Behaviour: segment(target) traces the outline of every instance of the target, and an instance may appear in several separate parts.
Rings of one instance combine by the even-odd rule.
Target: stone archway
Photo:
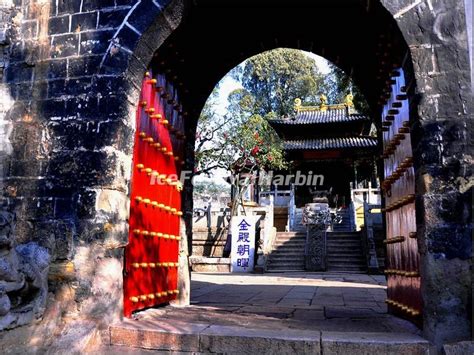
[[[453,179],[444,172],[453,161],[442,167],[442,153],[435,156],[426,153],[426,148],[433,145],[433,134],[446,134],[446,139],[451,136],[463,137],[467,125],[465,120],[451,119],[454,115],[467,118],[469,114],[467,98],[469,94],[467,52],[461,50],[459,41],[463,35],[462,6],[433,8],[430,2],[403,6],[384,4],[397,23],[389,24],[391,34],[380,34],[382,38],[392,36],[400,58],[390,58],[394,63],[401,60],[408,77],[412,120],[415,133],[413,141],[417,179],[417,222],[420,233],[419,247],[422,253],[422,271],[425,308],[428,315],[425,321],[424,330],[428,337],[440,343],[444,337],[449,338],[463,329],[467,337],[470,321],[462,315],[468,313],[469,278],[468,245],[468,228],[463,231],[453,222],[460,217],[449,216],[437,207],[439,201],[460,207],[459,202],[468,199],[466,192],[469,185],[464,176],[452,185]],[[169,61],[178,60],[183,53],[175,54],[174,50],[180,50],[179,41],[191,33],[180,27],[164,44],[172,49],[157,49],[158,60],[164,57]],[[364,92],[364,80],[358,75],[356,67],[344,62],[342,55],[332,52],[333,48],[321,46],[312,50],[337,62],[342,68],[351,73]],[[217,79],[211,79],[201,85],[199,98],[188,98],[189,106],[195,108],[191,115],[196,117],[210,89],[207,83]],[[267,43],[257,43],[267,49],[291,42],[290,38],[275,38]],[[239,52],[236,58],[227,57],[223,68],[227,68],[237,61],[254,53],[251,48],[246,52]],[[165,63],[164,68],[184,77],[190,76],[182,66]],[[441,299],[434,298],[434,294],[444,299],[457,299],[459,308],[440,308]],[[450,73],[446,60],[452,53],[459,68]],[[451,286],[453,273],[464,275],[455,292]],[[447,232],[452,226],[461,245],[447,239]],[[450,85],[459,86],[460,98],[452,97],[448,94]],[[367,95],[376,112],[377,89]],[[454,27],[456,42],[446,36],[449,25]],[[463,146],[447,143],[456,154],[461,154]],[[417,26],[421,24],[431,36],[421,37]],[[202,1],[204,8],[215,10],[213,3]],[[405,39],[409,49],[403,54],[403,43],[395,43]],[[441,288],[448,291],[442,295],[434,291]],[[465,321],[454,321],[455,314]],[[398,27],[404,39],[397,37]],[[292,46],[304,45],[303,40]],[[192,123],[188,133],[193,134]],[[365,10],[371,12],[370,5]],[[434,123],[440,120],[444,123]]]
[[[199,0],[194,3],[177,0],[160,3],[147,1],[125,2],[119,6],[89,2],[44,2],[15,7],[5,15],[13,25],[7,42],[2,44],[10,52],[5,72],[5,90],[13,102],[5,117],[5,135],[11,142],[11,152],[3,155],[5,181],[9,205],[18,217],[14,239],[17,244],[37,241],[51,252],[50,284],[63,310],[72,309],[78,314],[106,322],[120,314],[122,250],[127,241],[127,205],[134,108],[143,74],[156,53],[171,64],[165,68],[181,77],[189,95],[183,99],[194,121],[213,85],[234,65],[254,53],[279,46],[306,48],[331,59],[352,76],[365,93],[374,112],[379,112],[378,99],[384,84],[373,69],[384,59],[363,54],[375,54],[379,42],[390,55],[384,60],[389,67],[396,61],[407,71],[414,133],[413,138],[417,186],[417,220],[422,258],[426,317],[424,327],[425,336],[439,344],[468,338],[470,333],[471,293],[470,261],[471,249],[470,192],[472,188],[469,169],[467,121],[472,115],[464,5],[461,1],[435,2],[430,1],[330,1],[317,4],[326,16],[309,11],[297,10],[298,5],[311,9],[311,2],[262,2],[263,6],[250,7],[253,1],[237,1],[219,10],[218,1]],[[211,43],[196,57],[197,70],[185,60],[183,68],[171,44],[185,43],[186,34],[201,35],[183,49],[196,50],[195,43]],[[240,19],[227,46],[215,42],[212,30],[218,31],[232,15]],[[328,19],[338,19],[347,29],[341,38],[322,30],[314,32],[314,23],[329,29]],[[210,31],[192,33],[178,26],[183,16],[190,22]],[[266,20],[266,26],[252,28],[251,34],[237,31],[257,18]],[[187,165],[192,167],[192,139],[187,144]],[[209,48],[220,50],[220,55],[208,60]],[[192,137],[196,122],[191,120],[186,132]],[[256,33],[265,34],[265,40],[256,40]],[[205,73],[204,79],[196,79],[196,73]],[[36,203],[42,208],[30,209]]]

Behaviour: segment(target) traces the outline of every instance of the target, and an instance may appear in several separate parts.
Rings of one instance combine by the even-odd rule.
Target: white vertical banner
[[[232,216],[231,227],[232,242],[231,249],[231,272],[249,272],[253,271],[254,267],[255,243],[256,218],[253,216]]]

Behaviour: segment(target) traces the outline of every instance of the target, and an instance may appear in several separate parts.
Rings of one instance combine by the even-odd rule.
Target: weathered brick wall
[[[127,234],[128,194],[135,107],[143,74],[154,53],[180,22],[184,1],[132,0],[0,1],[0,17],[8,30],[0,33],[0,50],[3,81],[0,87],[0,152],[5,211],[16,218],[15,228],[3,228],[1,235],[17,246],[32,242],[48,251],[50,262],[50,289],[65,312],[108,321],[120,312],[122,292],[122,254]],[[397,21],[411,52],[414,82],[412,88],[414,139],[417,179],[417,212],[422,256],[425,303],[425,333],[436,342],[466,338],[471,326],[469,322],[471,286],[469,258],[472,246],[470,238],[471,216],[469,205],[472,187],[471,163],[467,145],[469,140],[468,122],[472,115],[466,30],[463,0],[382,0],[384,5]],[[192,166],[193,138],[189,138],[187,144],[187,165]],[[188,185],[184,190],[190,197],[191,191]],[[192,206],[186,204],[183,209],[190,211]],[[191,125],[187,130],[191,134],[195,128]],[[193,203],[189,197],[184,203]]]
[[[133,108],[138,99],[140,81],[155,49],[132,55],[143,32],[153,20],[156,26],[161,27],[163,39],[177,25],[172,17],[160,16],[167,1],[135,1],[121,0],[101,1],[85,0],[81,1],[29,1],[3,2],[0,16],[5,29],[0,37],[3,72],[0,124],[2,170],[3,203],[15,218],[14,227],[8,237],[14,246],[33,242],[48,251],[50,259],[49,272],[49,291],[54,293],[63,310],[70,314],[79,313],[85,318],[97,318],[106,322],[120,314],[122,300],[122,270],[123,248],[127,244],[128,226],[128,197],[135,118]],[[11,327],[18,325],[13,322],[4,326]],[[158,46],[160,38],[153,38]]]

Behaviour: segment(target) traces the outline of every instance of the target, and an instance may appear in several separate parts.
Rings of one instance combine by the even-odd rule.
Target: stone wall
[[[127,244],[131,157],[135,124],[133,108],[138,99],[140,81],[153,53],[153,49],[136,57],[131,55],[151,17],[162,35],[154,37],[157,46],[177,24],[180,8],[163,11],[168,2],[118,0],[114,1],[85,0],[81,1],[1,1],[0,6],[0,48],[2,75],[0,107],[0,148],[3,214],[1,223],[0,270],[0,329],[23,324],[34,317],[40,317],[44,311],[48,290],[51,294],[50,302],[60,304],[59,312],[73,318],[80,314],[82,319],[101,321],[104,325],[121,316],[123,247]],[[25,313],[20,320],[17,313],[21,309]],[[49,269],[49,289],[47,285]]]
[[[45,289],[43,277],[49,263],[49,290],[52,294],[52,304],[60,305],[60,314],[100,321],[106,324],[121,313],[123,248],[127,242],[128,197],[134,126],[134,111],[143,74],[157,50],[178,25],[183,15],[185,1],[105,0],[60,1],[4,0],[0,2],[0,64],[3,80],[0,86],[0,148],[3,206],[6,216],[2,236],[1,256],[8,267],[17,270],[8,275],[0,269],[0,282],[27,279],[38,301],[30,302],[33,314],[40,316],[45,299],[40,296]],[[464,0],[382,0],[383,4],[397,22],[410,53],[404,62],[413,79],[410,88],[410,97],[413,108],[413,140],[417,185],[417,213],[425,308],[424,334],[437,343],[469,338],[471,326],[471,229],[472,160],[468,149],[472,103],[464,10]],[[185,237],[180,252],[180,259],[185,261],[191,248],[192,186],[185,185],[183,209],[187,212]],[[187,124],[186,169],[193,166],[193,150],[196,116]],[[9,316],[21,302],[9,307],[4,295],[13,304],[8,291],[1,291],[0,313]],[[253,54],[247,41],[245,49],[234,44],[226,59]],[[219,65],[220,79],[229,69],[228,62]],[[329,48],[323,55],[334,55],[334,48]],[[367,11],[374,7],[377,2],[368,2]],[[29,274],[29,264],[37,272]],[[194,94],[204,96],[205,89]],[[284,30],[291,31],[293,27],[289,24]],[[363,87],[374,87],[370,81]],[[335,47],[342,42],[332,41]]]

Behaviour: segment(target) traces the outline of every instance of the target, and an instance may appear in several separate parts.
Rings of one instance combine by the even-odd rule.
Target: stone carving
[[[303,224],[306,224],[307,230],[305,252],[305,269],[311,271],[319,271],[327,269],[325,260],[326,252],[326,230],[331,221],[331,214],[327,203],[311,203],[306,205],[303,210]]]
[[[303,212],[302,223],[305,225],[317,225],[326,226],[331,224],[331,215],[329,209],[326,204],[315,203],[311,203],[304,206]],[[315,205],[319,206],[323,205],[322,209],[316,209]]]
[[[0,330],[9,329],[26,324],[43,314],[45,307],[47,295],[47,277],[50,260],[50,256],[47,250],[34,242],[14,246],[13,235],[12,231],[14,224],[14,215],[4,210],[0,212]]]

